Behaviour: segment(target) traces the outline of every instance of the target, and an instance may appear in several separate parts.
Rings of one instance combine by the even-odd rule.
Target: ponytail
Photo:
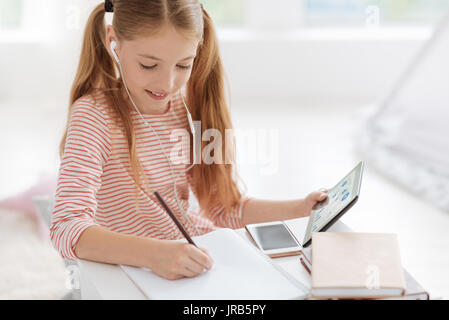
[[[130,115],[130,111],[127,104],[122,102],[126,101],[123,92],[121,79],[116,77],[114,64],[106,49],[105,14],[105,6],[101,2],[93,11],[89,17],[86,25],[80,59],[76,75],[70,93],[69,109],[66,129],[60,144],[60,157],[62,158],[64,151],[70,120],[71,113],[74,102],[83,96],[90,93],[95,89],[101,89],[104,93],[111,107],[109,111],[112,118],[115,123],[122,122],[125,135],[127,141],[128,151],[131,167],[131,174],[134,178],[136,183],[135,190],[137,207],[137,187],[140,183],[141,179],[141,175],[145,175],[137,154],[135,130]]]
[[[109,74],[106,70],[113,70],[112,60],[107,55],[104,45],[105,38],[104,21],[105,12],[103,3],[96,7],[90,15],[86,25],[79,63],[75,78],[70,92],[69,103],[69,108],[67,126],[70,121],[70,116],[73,104],[76,100],[90,92],[98,83],[102,77],[99,75],[106,75],[111,82],[115,80],[113,76]],[[67,129],[60,144],[60,158],[63,154],[67,134]]]
[[[114,65],[106,49],[105,22],[104,23],[105,12],[104,5],[100,3],[91,14],[88,20],[85,31],[80,61],[74,83],[71,90],[70,99],[71,104],[94,88],[98,87],[103,88],[107,88],[111,83],[118,84],[115,75],[111,74],[111,70],[114,70]],[[110,83],[104,83],[110,81]]]
[[[226,137],[225,131],[232,128],[231,116],[225,94],[224,79],[224,71],[219,52],[218,42],[212,20],[206,11],[202,7],[204,23],[203,39],[198,49],[196,59],[187,88],[187,96],[188,104],[191,108],[193,118],[201,121],[201,133],[208,129],[215,129],[221,132],[222,137]],[[223,144],[221,149],[219,155],[213,154],[220,160],[220,164],[203,164],[193,167],[191,175],[193,180],[193,185],[198,185],[197,194],[199,203],[202,208],[209,208],[217,200],[229,211],[240,201],[241,194],[235,182],[233,166],[235,156],[232,149],[226,149],[229,142]],[[202,151],[206,142],[202,142]]]

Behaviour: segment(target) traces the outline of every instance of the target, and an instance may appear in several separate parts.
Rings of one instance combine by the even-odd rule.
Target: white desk
[[[126,300],[130,299],[135,300],[147,299],[128,277],[120,266],[94,262],[79,259],[81,295],[82,299],[103,299],[107,300],[120,299]],[[311,277],[300,262],[299,255],[287,257],[277,258],[273,259],[278,265],[298,280],[310,288]],[[308,218],[300,218],[291,220],[285,221],[297,238],[301,241],[303,237],[307,223]],[[330,228],[329,231],[341,232],[351,230],[339,220],[335,225]],[[254,245],[245,229],[239,229],[235,231],[253,245]]]

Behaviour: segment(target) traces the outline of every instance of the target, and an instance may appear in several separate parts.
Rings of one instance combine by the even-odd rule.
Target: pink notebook
[[[311,295],[320,298],[330,297],[337,298],[374,298],[397,297],[404,295],[406,287],[406,283],[400,258],[397,234],[378,233],[332,232],[313,233],[312,240],[312,286]]]

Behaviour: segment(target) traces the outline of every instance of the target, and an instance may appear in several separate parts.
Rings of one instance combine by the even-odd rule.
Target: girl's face
[[[166,112],[169,100],[187,83],[190,77],[192,68],[198,45],[198,40],[194,39],[189,39],[178,32],[170,25],[166,25],[157,33],[148,37],[144,37],[129,41],[124,41],[118,42],[113,30],[111,26],[108,26],[106,37],[108,46],[112,40],[117,42],[116,52],[120,60],[123,72],[122,76],[125,80],[131,95],[137,107],[141,113],[150,114],[160,114]]]

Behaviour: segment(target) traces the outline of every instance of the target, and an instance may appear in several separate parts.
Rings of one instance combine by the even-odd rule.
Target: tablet
[[[302,246],[306,247],[310,245],[313,232],[321,232],[325,231],[330,227],[346,212],[353,206],[358,199],[359,196],[364,164],[362,160],[356,167],[337,184],[333,188],[328,191],[328,196],[322,205],[311,212]]]

